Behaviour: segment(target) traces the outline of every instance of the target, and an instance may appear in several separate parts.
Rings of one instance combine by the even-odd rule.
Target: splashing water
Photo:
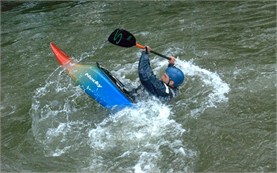
[[[191,165],[188,164],[188,160],[194,158],[196,154],[195,152],[186,148],[181,140],[183,134],[186,130],[182,128],[182,126],[170,118],[171,111],[169,107],[156,100],[142,102],[137,105],[139,109],[126,109],[109,118],[106,119],[95,128],[89,131],[89,144],[93,151],[92,155],[92,159],[90,167],[84,170],[104,171],[113,172],[123,171],[138,172],[167,172],[170,167],[172,169],[177,166],[172,166],[172,164],[180,163],[180,167],[176,170],[171,171],[185,171],[189,169]],[[167,160],[169,156],[172,160]]]
[[[81,105],[82,107],[78,106],[78,98],[83,96],[79,92],[72,94],[78,87],[70,85],[65,87],[66,83],[61,82],[67,78],[63,73],[56,71],[53,76],[59,75],[60,79],[55,82],[49,78],[46,85],[38,89],[34,98],[31,112],[33,119],[33,133],[37,141],[43,146],[45,155],[49,157],[60,157],[66,154],[70,157],[83,158],[82,163],[85,166],[79,171],[114,172],[127,171],[137,172],[170,171],[167,169],[185,171],[191,169],[192,163],[188,161],[195,158],[196,152],[186,148],[182,141],[182,136],[186,130],[179,124],[170,118],[171,114],[171,110],[168,106],[161,103],[155,99],[138,103],[135,109],[125,109],[113,115],[98,121],[87,118],[98,118],[94,116],[98,112],[92,112],[91,115],[81,115],[80,112],[91,112],[92,110],[87,106]],[[67,90],[67,94],[61,93],[62,89]],[[61,97],[64,99],[54,100]],[[83,151],[87,154],[85,157]],[[167,159],[169,155],[171,160]],[[178,169],[175,165],[179,165]]]
[[[191,110],[191,114],[194,116],[200,115],[203,111],[207,109],[207,108],[214,107],[216,108],[219,103],[228,101],[228,97],[225,95],[229,93],[230,89],[229,85],[223,81],[217,73],[208,71],[209,70],[203,69],[193,64],[193,62],[188,62],[177,60],[177,65],[186,75],[195,79],[195,78],[199,78],[199,80],[203,83],[202,85],[198,83],[201,87],[197,94],[195,95],[197,95],[202,92],[207,94],[206,98],[204,99],[198,108],[194,109]]]
[[[209,102],[208,106],[211,107],[216,107],[216,103],[229,101],[228,100],[228,98],[224,95],[228,93],[230,89],[228,84],[223,81],[217,73],[214,73],[209,71],[205,69],[201,69],[201,68],[195,65],[191,62],[178,61],[178,65],[183,71],[183,72],[189,76],[199,76],[203,82],[207,85],[211,86],[213,89],[212,93],[209,94]]]
[[[182,89],[186,86],[181,86],[181,90],[188,90],[189,93],[183,97],[183,99],[178,101],[176,104],[180,106],[184,106],[192,104],[192,103],[197,105],[190,108],[191,116],[196,117],[200,115],[208,108],[212,107],[216,108],[219,103],[227,102],[228,100],[227,94],[229,93],[230,89],[229,85],[221,79],[221,78],[216,72],[212,72],[202,68],[194,64],[193,61],[189,61],[181,60],[177,58],[175,64],[179,68],[184,72],[186,79],[185,84],[190,83],[191,88],[197,88],[193,90],[189,88]],[[154,58],[151,62],[154,66],[153,71],[157,74],[161,73],[161,69],[166,69],[168,62],[166,61],[161,61],[160,58]],[[175,50],[168,49],[167,54],[172,54],[172,52],[178,53],[182,49],[175,48]]]
[[[186,131],[183,126],[171,118],[175,116],[170,105],[163,104],[158,100],[154,98],[146,101],[142,101],[137,104],[135,109],[127,108],[115,114],[111,115],[90,98],[85,96],[79,87],[73,85],[69,77],[59,69],[54,71],[46,81],[46,85],[37,89],[33,98],[32,106],[30,113],[33,119],[32,127],[33,133],[37,141],[43,146],[45,155],[49,157],[60,157],[66,155],[73,158],[80,158],[82,166],[79,171],[112,172],[185,172],[192,171],[197,156],[197,152],[187,147],[186,142],[182,140]],[[177,60],[176,65],[186,74],[187,78],[198,78],[209,90],[200,90],[196,93],[205,93],[204,97],[200,94],[202,99],[191,112],[192,116],[198,115],[209,107],[216,107],[217,103],[229,101],[225,94],[229,93],[229,87],[217,74],[201,68],[195,65],[191,62]],[[134,73],[137,69],[137,63],[124,65],[120,70],[111,72],[119,77],[125,84],[131,81],[125,78],[125,74],[130,73]],[[150,63],[154,65],[154,73],[158,73],[167,67],[167,61],[161,61],[157,58],[153,58]],[[188,101],[197,101],[198,97],[189,98],[180,100],[175,104],[178,106],[189,105]],[[132,87],[139,85],[139,79],[132,83]]]

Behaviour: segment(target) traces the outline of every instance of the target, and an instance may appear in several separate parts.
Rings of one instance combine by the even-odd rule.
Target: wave
[[[46,157],[68,157],[80,160],[78,171],[117,172],[185,172],[192,171],[198,155],[196,151],[187,146],[183,138],[187,130],[179,123],[174,120],[176,110],[173,109],[187,105],[186,108],[190,110],[191,116],[198,116],[205,110],[211,107],[216,107],[218,103],[229,101],[226,95],[229,91],[229,85],[222,80],[218,74],[201,68],[195,65],[191,62],[181,60],[177,60],[176,65],[183,70],[187,78],[187,83],[195,82],[192,87],[184,86],[180,90],[188,90],[192,91],[193,86],[202,84],[199,90],[191,92],[197,96],[180,95],[184,98],[177,101],[175,106],[164,104],[155,98],[139,102],[134,109],[128,108],[114,114],[110,113],[86,96],[79,87],[74,85],[69,77],[59,68],[54,71],[48,78],[45,85],[37,89],[34,94],[30,113],[32,117],[32,129],[35,139],[43,148]],[[136,73],[137,63],[134,64],[128,64],[113,73],[126,83],[130,83],[130,80],[125,78],[125,75]],[[163,72],[167,65],[167,61],[160,61],[160,59],[155,58],[150,61],[154,66],[154,72],[158,74]],[[135,80],[130,86],[135,86],[139,85],[139,81]],[[193,109],[189,109],[191,104],[198,102]],[[85,58],[80,58],[84,60],[88,54],[84,54]]]

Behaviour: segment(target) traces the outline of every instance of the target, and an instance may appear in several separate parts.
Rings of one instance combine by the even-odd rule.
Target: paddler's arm
[[[153,74],[150,64],[149,55],[149,53],[152,49],[148,46],[146,46],[144,50],[143,49],[142,54],[140,58],[139,65],[139,73],[145,80],[145,78],[149,78],[149,76]],[[174,56],[170,56],[170,60],[167,62],[169,62],[168,66],[173,66],[175,64],[176,58]]]
[[[138,71],[140,78],[144,80],[148,80],[148,78],[150,78],[153,74],[150,64],[149,57],[149,52],[151,49],[151,48],[147,46],[145,50],[143,50],[140,58],[139,65],[139,71]]]

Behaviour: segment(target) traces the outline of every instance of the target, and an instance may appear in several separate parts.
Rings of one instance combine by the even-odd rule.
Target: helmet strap
[[[170,78],[167,84],[169,87],[169,85],[172,80]]]
[[[169,80],[167,83],[167,87],[168,85],[169,87],[174,89],[175,88],[177,87],[171,86],[170,85],[171,80],[173,83],[174,81],[170,79]]]

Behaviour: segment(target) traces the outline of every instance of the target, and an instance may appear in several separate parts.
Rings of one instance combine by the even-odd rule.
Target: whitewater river
[[[1,137],[1,171],[52,172],[122,172],[149,173],[166,172],[171,173],[180,172],[276,172],[276,12],[276,1],[254,2],[241,1],[221,2],[206,1],[202,2],[138,2],[134,1],[94,2],[79,1],[73,2],[1,2]],[[123,28],[133,33],[139,43],[150,46],[157,52],[178,57],[176,64],[186,75],[186,82],[180,89],[180,96],[168,104],[164,104],[153,98],[138,102],[137,109],[125,109],[112,115],[81,91],[59,66],[48,44],[52,41],[79,62],[88,65],[98,62],[110,71],[124,83],[130,87],[137,87],[139,83],[137,69],[140,50],[136,48],[125,48],[114,46],[107,41],[108,37],[117,28]],[[161,75],[167,64],[166,60],[151,54],[151,64],[157,76]]]

